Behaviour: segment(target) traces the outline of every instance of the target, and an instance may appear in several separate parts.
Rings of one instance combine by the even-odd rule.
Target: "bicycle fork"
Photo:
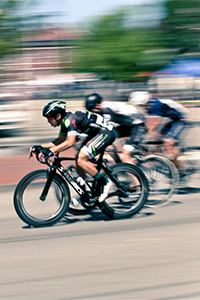
[[[49,171],[48,169],[48,177],[43,190],[41,196],[38,198],[42,201],[45,201],[50,187],[53,179],[56,172],[56,169],[53,168]]]

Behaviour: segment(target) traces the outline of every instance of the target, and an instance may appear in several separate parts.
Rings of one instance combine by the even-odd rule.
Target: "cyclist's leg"
[[[114,133],[109,131],[109,130],[104,129],[106,130],[101,130],[98,134],[91,139],[88,139],[87,143],[81,148],[77,157],[77,166],[85,171],[94,178],[97,175],[98,171],[95,166],[90,160],[99,154],[108,146],[114,141],[115,137]]]
[[[184,122],[180,120],[181,121],[172,121],[170,122],[164,127],[163,132],[164,133],[163,140],[163,147],[165,152],[170,160],[178,167],[179,167],[178,164],[177,159],[181,154],[181,152],[178,146],[177,147],[179,137],[180,135],[183,131],[185,127],[185,123]]]
[[[87,144],[82,147],[79,153],[77,161],[79,168],[81,168],[94,178],[97,183],[97,193],[101,194],[100,187],[104,186],[106,187],[108,183],[107,181],[97,169],[96,167],[90,160],[94,157],[99,154],[107,147],[114,142],[115,138],[115,133],[110,131],[106,129],[105,130],[101,130],[97,135],[87,142]]]
[[[136,162],[131,156],[132,153],[135,148],[136,145],[141,141],[142,137],[146,131],[144,124],[145,123],[141,123],[141,124],[134,125],[130,128],[129,132],[130,134],[130,138],[124,146],[123,146],[121,158],[123,162],[135,164]]]

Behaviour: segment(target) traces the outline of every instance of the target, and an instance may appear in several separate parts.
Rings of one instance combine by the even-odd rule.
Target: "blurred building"
[[[12,81],[17,80],[33,80],[39,76],[43,76],[51,74],[56,74],[62,72],[66,69],[69,73],[73,71],[73,51],[75,47],[75,42],[83,33],[79,29],[75,28],[47,28],[49,29],[31,30],[25,30],[22,35],[21,40],[22,49],[19,53],[5,58],[1,63],[1,67],[4,71],[4,76],[3,80]]]

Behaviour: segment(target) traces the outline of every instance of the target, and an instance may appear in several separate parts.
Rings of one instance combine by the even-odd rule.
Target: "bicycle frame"
[[[48,177],[43,190],[40,197],[40,200],[44,201],[45,200],[47,195],[54,176],[56,172],[56,170],[58,170],[66,182],[68,182],[75,190],[80,196],[84,194],[85,192],[81,187],[76,181],[70,173],[61,165],[61,161],[68,161],[72,160],[75,161],[75,158],[69,157],[58,157],[58,154],[57,154],[54,159],[52,166],[45,160],[45,162],[49,167],[48,173]],[[39,161],[42,163],[45,163],[43,162]]]
[[[75,161],[75,158],[71,157],[58,157],[57,153],[52,164],[51,166],[47,159],[45,159],[45,162],[40,161],[40,162],[48,165],[49,167],[48,173],[48,177],[40,197],[40,200],[45,201],[54,176],[56,174],[56,170],[58,170],[61,175],[66,182],[68,182],[79,195],[80,196],[85,195],[83,194],[88,195],[88,192],[83,189],[77,182],[76,180],[61,164],[62,161]],[[105,164],[105,162],[103,159],[104,151],[100,154],[98,159],[92,158],[92,162],[97,165],[97,170],[99,171],[102,169],[113,182],[118,187],[119,191],[125,193],[125,192],[117,179],[113,176],[111,171],[109,169]],[[87,184],[90,188],[92,191],[92,187]]]

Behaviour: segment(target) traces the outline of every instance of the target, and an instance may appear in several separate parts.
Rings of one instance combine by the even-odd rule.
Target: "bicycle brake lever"
[[[29,153],[29,158],[27,159],[31,159],[33,156],[33,154],[31,150]]]

